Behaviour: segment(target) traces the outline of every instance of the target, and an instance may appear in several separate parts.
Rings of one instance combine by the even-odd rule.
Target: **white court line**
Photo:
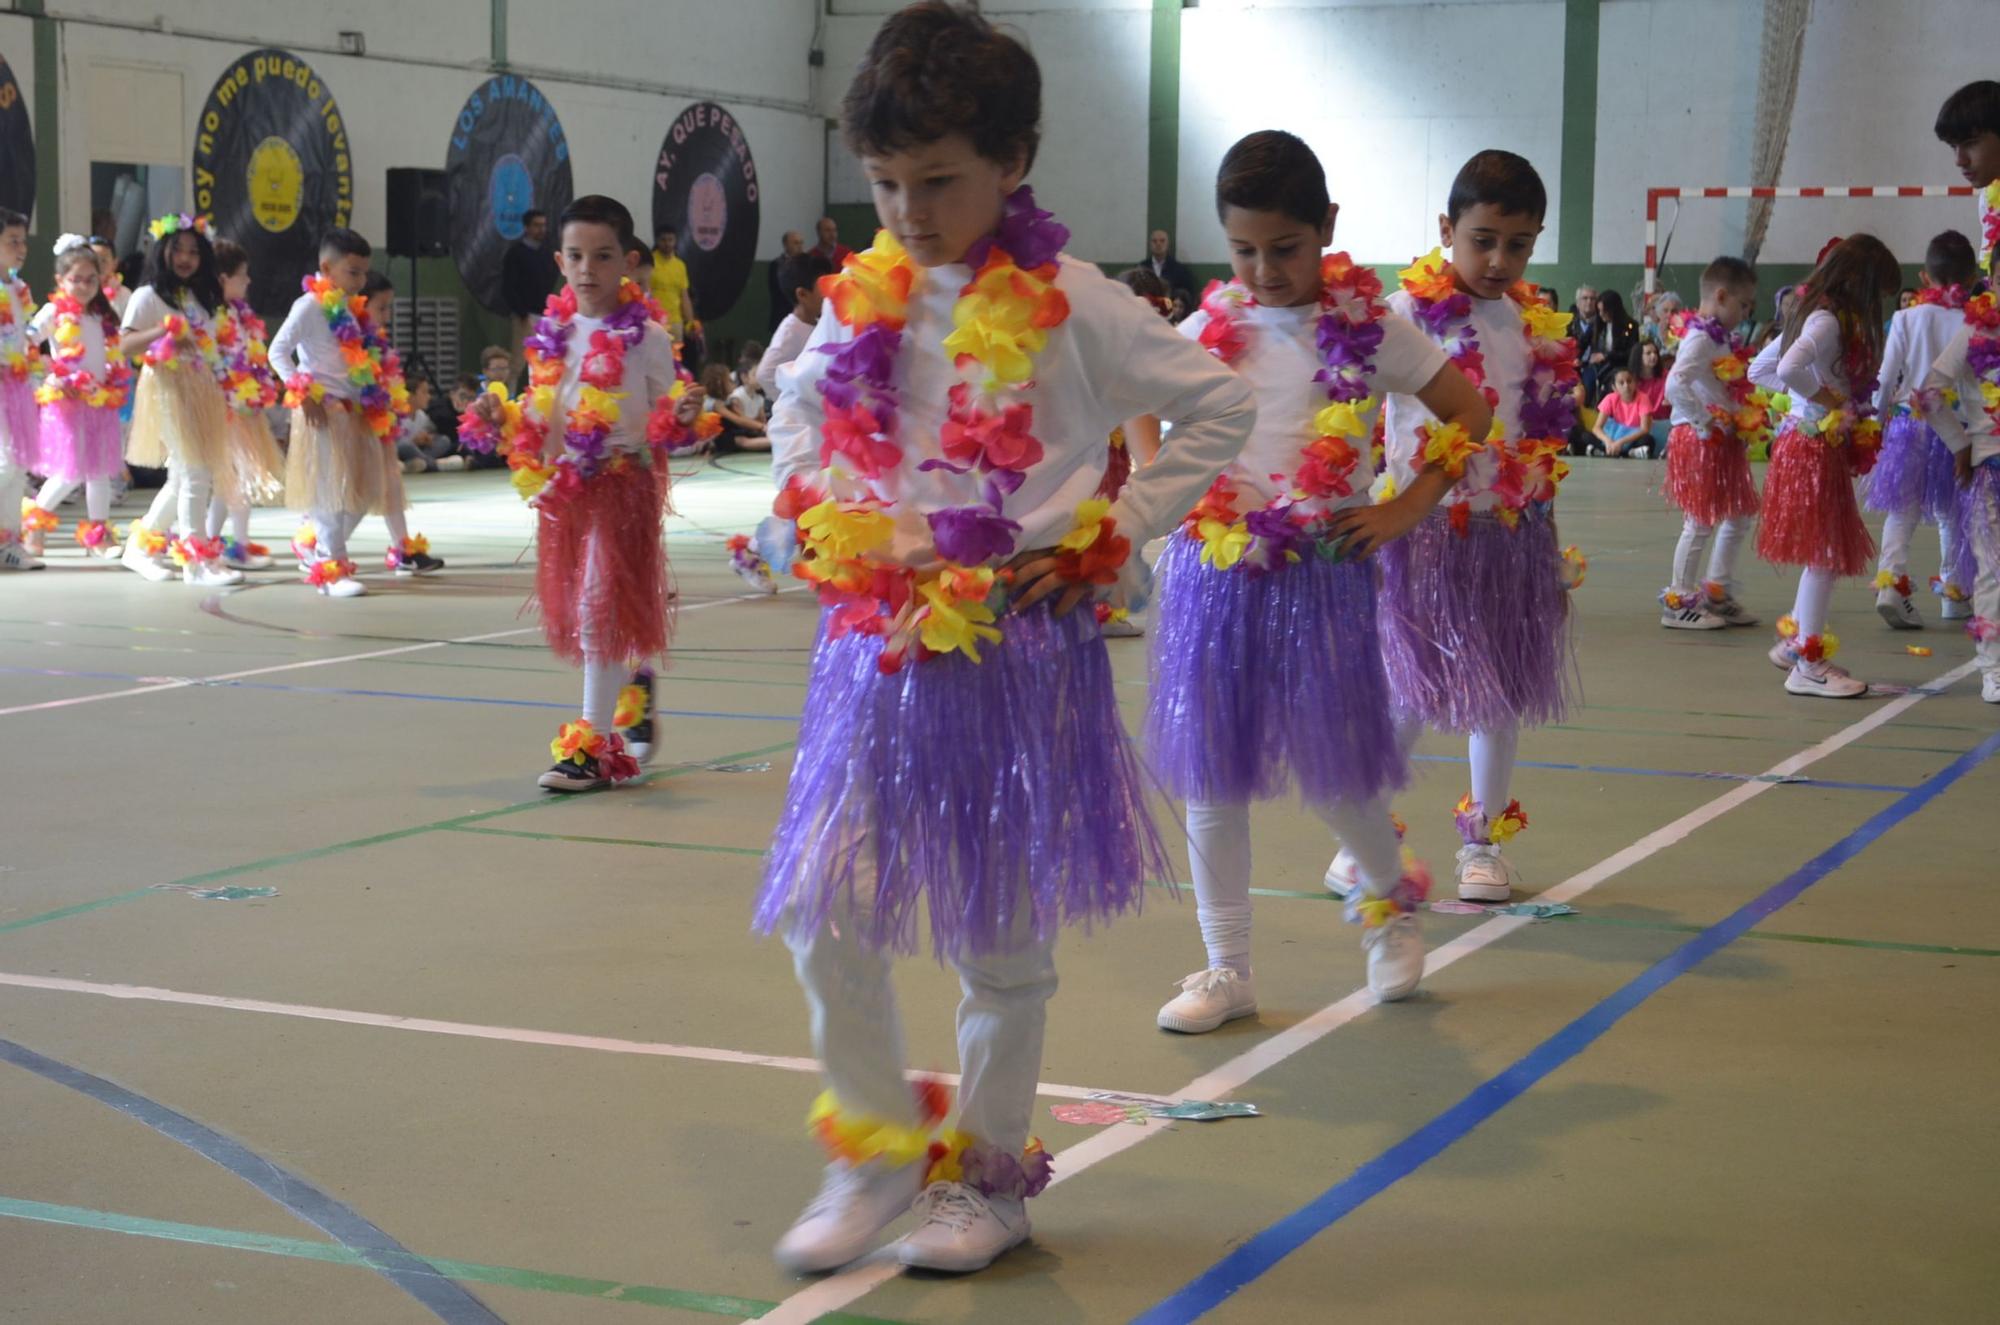
[[[529,626],[440,641],[429,641],[358,653],[303,660],[206,677],[165,679],[155,684],[37,703],[0,708],[0,717],[69,707],[106,700],[216,684],[289,671],[395,656],[456,645],[469,644],[540,631],[540,626]],[[676,607],[679,614],[740,602],[762,601],[772,596],[767,594],[746,594]]]
[[[801,1073],[820,1073],[822,1065],[817,1059],[759,1054],[715,1048],[477,1024],[197,993],[152,987],[0,972],[0,986],[95,995],[113,998],[239,1011],[441,1035],[631,1055],[663,1057],[769,1068]],[[1101,1089],[1038,1082],[1037,1095],[1056,1098],[1089,1099]],[[958,1086],[957,1075],[911,1071],[911,1079],[932,1078]]]
[[[1179,1099],[1220,1100],[1372,1009],[1376,1001],[1363,987],[1261,1042],[1172,1093]],[[1743,783],[1536,896],[1536,901],[1568,902],[1616,875],[1683,840],[1725,814],[1782,784],[1769,780]],[[805,1325],[826,1313],[839,1311],[903,1272],[891,1249],[885,1246],[844,1271],[807,1286],[754,1320],[755,1325]],[[1764,778],[1783,777],[1814,764],[1895,719],[1930,695],[1971,674],[1979,664],[1970,660],[1766,771]],[[1052,1187],[1169,1129],[1164,1125],[1114,1126],[1057,1153]],[[1536,922],[1531,917],[1494,916],[1427,955],[1427,977]]]

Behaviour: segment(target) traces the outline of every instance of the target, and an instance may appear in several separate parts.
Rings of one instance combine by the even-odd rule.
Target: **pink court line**
[[[106,700],[202,686],[297,670],[396,656],[450,646],[476,643],[540,631],[540,626],[529,626],[439,641],[429,641],[364,652],[298,661],[205,677],[189,678],[163,678],[157,683],[113,691],[16,706],[0,708],[0,717],[59,709]],[[771,595],[746,594],[682,606],[678,609],[682,614],[739,602],[761,601]]]
[[[159,988],[0,972],[1,986],[238,1011],[468,1038],[631,1055],[673,1058],[776,1069],[800,1073],[819,1073],[822,1064],[811,1058],[759,1054],[715,1048],[477,1024],[198,993]],[[1102,1092],[1097,1088],[1038,1082],[1037,1093],[1045,1097],[1084,1100]],[[957,1075],[911,1071],[910,1078],[931,1077],[958,1086]]]
[[[1970,660],[1767,770],[1762,780],[1740,784],[1536,896],[1537,901],[1566,902],[1693,835],[1722,816],[1780,785],[1775,779],[1805,769],[1890,722],[1926,698],[1973,673],[1978,663]],[[1172,1092],[1177,1099],[1221,1100],[1373,1008],[1376,1002],[1364,986]],[[826,1313],[838,1312],[903,1272],[891,1248],[884,1246],[840,1273],[810,1284],[755,1320],[755,1325],[807,1325]],[[1157,1125],[1109,1127],[1057,1154],[1052,1187],[1170,1129]],[[1495,916],[1426,955],[1427,977],[1536,922],[1530,917]]]

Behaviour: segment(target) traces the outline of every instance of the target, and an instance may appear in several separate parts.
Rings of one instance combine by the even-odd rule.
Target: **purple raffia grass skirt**
[[[1865,507],[1880,513],[1915,511],[1925,523],[1936,524],[1955,512],[1960,496],[1951,451],[1923,419],[1905,412],[1892,419],[1885,429],[1882,448],[1866,481]]]
[[[1313,554],[1269,574],[1215,570],[1200,563],[1200,541],[1177,532],[1161,558],[1153,640],[1151,699],[1146,724],[1146,756],[1168,790],[1189,802],[1235,804],[1280,796],[1293,782],[1307,803],[1359,801],[1406,784],[1408,767],[1397,742],[1377,630],[1376,572],[1369,562],[1329,562]]]
[[[0,429],[0,447],[15,467],[37,472],[41,456],[39,411],[35,398],[35,386],[27,378],[0,377]]]
[[[1445,510],[1439,509],[1408,535],[1383,549],[1384,584],[1381,602],[1383,657],[1396,706],[1433,729],[1465,733],[1511,726],[1535,726],[1563,720],[1577,688],[1569,608],[1552,514],[1531,510],[1511,531],[1496,517],[1473,515],[1463,536],[1451,529]]]
[[[815,644],[795,764],[755,912],[755,929],[808,935],[832,917],[860,926],[862,943],[877,950],[912,952],[919,946],[919,905],[928,910],[931,946],[940,959],[1008,950],[1020,907],[1031,907],[1032,933],[1044,941],[1065,924],[1088,924],[1140,906],[1147,879],[1172,878],[1160,840],[1144,804],[1141,768],[1119,719],[1110,665],[1096,622],[1086,606],[1057,621],[1046,607],[1002,620],[1003,642],[983,646],[977,663],[956,652],[881,673],[879,637],[821,633]]]
[[[1983,565],[2000,577],[2000,455],[1975,466],[1970,486],[1959,490],[1958,518],[1961,533],[1951,577],[1957,585],[1969,593],[1973,591],[1979,566]]]

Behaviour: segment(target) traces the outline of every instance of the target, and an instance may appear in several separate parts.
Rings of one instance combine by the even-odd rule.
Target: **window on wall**
[[[148,218],[183,209],[185,171],[180,165],[92,161],[90,167],[90,227],[96,232],[100,213],[110,213],[112,233],[103,237],[111,239],[121,259],[140,251]]]

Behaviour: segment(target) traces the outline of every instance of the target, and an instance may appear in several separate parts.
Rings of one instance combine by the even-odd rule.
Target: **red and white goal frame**
[[[1658,267],[1658,212],[1661,199],[1895,198],[1972,197],[1977,191],[1970,185],[1932,186],[1839,186],[1765,187],[1743,186],[1709,187],[1653,187],[1647,189],[1644,276],[1644,293],[1649,296],[1656,291]]]

